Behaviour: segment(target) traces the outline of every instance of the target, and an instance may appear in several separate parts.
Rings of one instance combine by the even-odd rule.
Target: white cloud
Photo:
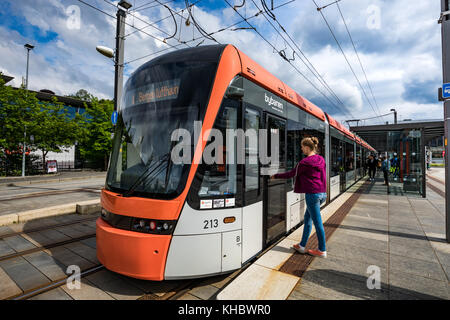
[[[347,0],[340,3],[378,103],[381,114],[395,106],[399,112],[399,117],[424,119],[442,114],[442,105],[437,101],[405,101],[404,94],[413,83],[427,83],[424,94],[436,93],[441,77],[440,31],[436,22],[440,4],[426,1],[412,3],[407,0],[384,1],[378,0],[367,2],[356,0]],[[101,97],[112,97],[114,69],[112,62],[97,53],[94,47],[98,45],[115,47],[115,20],[74,0],[25,0],[18,2],[10,0],[10,5],[15,16],[23,15],[29,23],[39,28],[41,37],[51,31],[57,33],[58,37],[54,41],[38,43],[30,60],[30,87],[36,90],[47,88],[61,94],[68,94],[84,88]],[[374,116],[373,112],[319,14],[310,1],[297,1],[275,11],[277,17],[327,82],[354,115],[361,118]],[[219,42],[233,44],[309,100],[323,98],[264,41],[252,30],[218,32],[214,36]],[[25,51],[22,44],[36,39],[27,39],[15,31],[0,27],[0,69],[16,77],[13,85],[18,85],[25,72]],[[194,14],[197,21],[208,33],[230,25],[241,19],[231,8],[208,10],[203,7],[195,7]],[[371,95],[335,5],[323,10],[370,99]],[[126,38],[125,62],[153,53],[169,46],[142,33],[136,32]],[[274,31],[263,16],[259,14],[257,18],[249,20],[268,40],[280,49],[285,47],[284,41]],[[69,5],[78,5],[81,10],[81,29],[77,30],[68,28],[65,10]],[[137,17],[147,22],[155,21],[169,15],[167,8],[159,7],[135,13]],[[367,29],[367,5],[377,5],[380,9],[380,30]],[[176,16],[179,32],[181,28],[181,40],[188,41],[200,36],[193,26],[180,25],[180,17]],[[88,1],[88,2],[115,16],[115,8],[102,1]],[[175,30],[172,17],[159,23],[158,27],[170,34]],[[142,64],[155,56],[151,56],[126,65],[126,76]],[[146,27],[144,31],[161,39],[168,36],[152,27]],[[249,16],[256,12],[251,1],[247,1],[247,9],[242,8],[238,11]],[[146,24],[128,15],[127,22],[138,28],[144,28]],[[312,75],[297,57],[293,63],[311,79]],[[169,4],[176,10],[183,10],[183,3]],[[349,117],[341,114],[336,116],[340,121]],[[312,80],[320,89],[326,91],[316,80]],[[179,45],[174,38],[167,43]],[[135,30],[126,26],[126,34]],[[330,1],[319,1],[319,5],[325,5]],[[287,56],[293,55],[287,45]],[[136,7],[146,2],[136,1]],[[319,105],[327,111],[328,105]],[[244,22],[239,27],[249,27]],[[203,44],[213,43],[207,39]],[[185,9],[183,15],[188,17]],[[200,40],[190,44],[198,44]]]

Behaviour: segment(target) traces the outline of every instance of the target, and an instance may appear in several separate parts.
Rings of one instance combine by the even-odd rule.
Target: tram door
[[[278,141],[278,163],[271,161],[267,164],[262,164],[262,173],[264,174],[263,207],[264,218],[263,221],[265,245],[271,242],[286,231],[286,179],[269,179],[272,174],[286,172],[286,121],[272,115],[266,114],[265,119],[265,127],[267,130],[267,154],[272,158],[271,150],[274,143]],[[277,141],[273,140],[271,133],[276,135]]]
[[[340,155],[339,156],[341,160],[340,161],[339,167],[340,179],[340,192],[342,193],[346,191],[346,172],[345,168],[346,160],[346,143],[340,139],[339,144],[339,151]]]

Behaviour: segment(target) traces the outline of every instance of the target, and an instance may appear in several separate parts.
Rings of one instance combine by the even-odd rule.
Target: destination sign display
[[[175,99],[178,97],[180,86],[180,79],[171,79],[173,80],[162,81],[164,82],[153,83],[137,88],[128,92],[126,99],[126,106],[129,106],[143,104],[161,101]]]

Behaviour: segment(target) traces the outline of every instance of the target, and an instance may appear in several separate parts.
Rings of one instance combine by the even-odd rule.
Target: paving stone
[[[293,290],[287,299],[288,300],[321,300],[321,299],[308,295],[305,293],[295,290]]]
[[[51,281],[47,277],[22,257],[15,258],[9,259],[0,262],[0,266],[17,285],[24,291],[30,290],[35,288],[49,283]]]
[[[333,234],[332,238],[339,235],[344,234],[355,236],[365,239],[364,242],[379,241],[383,242],[387,242],[388,240],[388,235],[386,232],[382,232],[375,230],[371,230],[367,228],[359,228],[351,227],[351,228],[344,226],[340,226]]]
[[[16,232],[8,226],[0,226],[0,236],[2,236]]]
[[[0,300],[3,300],[19,294],[23,292],[22,291],[17,285],[8,275],[1,267],[0,270]]]
[[[32,244],[32,243],[21,236],[19,235],[15,235],[17,236],[8,237],[2,240],[4,241],[12,248],[17,252],[19,252],[31,249],[36,247],[36,246]]]
[[[315,269],[324,271],[333,272],[341,276],[351,278],[358,281],[363,282],[367,282],[368,277],[374,272],[369,269],[369,267],[374,266],[369,264],[350,260],[346,259],[338,258],[331,256],[329,256],[325,259],[314,259],[308,269],[309,270]],[[382,288],[386,287],[388,283],[388,272],[386,268],[380,267],[380,278]]]
[[[218,275],[220,276],[215,276],[207,278],[203,281],[202,282],[203,285],[211,285],[217,288],[222,288],[233,279],[228,276],[229,275]]]
[[[338,258],[343,258],[347,260],[357,261],[365,263],[369,265],[376,265],[382,268],[386,268],[388,261],[388,254],[384,252],[379,251],[367,248],[363,248],[352,245],[347,244],[344,246],[336,242],[328,243],[327,250],[327,255],[334,256]]]
[[[390,234],[389,236],[389,240],[390,244],[398,244],[412,249],[413,248],[417,250],[430,250],[432,249],[430,244],[426,237],[419,236],[413,235],[406,235],[399,236],[396,234],[394,235]]]
[[[66,248],[62,247],[57,247],[46,250],[45,251],[55,259],[64,265],[66,268],[71,265],[75,265],[79,266],[81,270],[83,270],[94,267],[95,264],[88,260],[81,257],[77,254]]]
[[[299,279],[300,278],[294,276],[253,264],[231,282],[225,289],[218,294],[217,299],[222,300],[241,300],[245,299],[250,300],[283,300],[287,298]]]
[[[420,260],[408,257],[391,254],[390,256],[389,265],[391,270],[395,270],[402,271],[405,273],[412,274],[420,276],[434,279],[438,280],[447,281],[446,276],[440,264],[436,262],[430,261]]]
[[[66,241],[71,239],[72,238],[56,230],[46,230],[40,232],[42,235],[50,239],[51,239],[52,242],[59,242]]]
[[[384,252],[388,253],[388,246],[387,235],[385,241],[381,240],[373,239],[369,239],[366,237],[367,233],[360,234],[362,232],[351,230],[339,229],[334,232],[332,236],[328,241],[328,243],[332,243],[337,242],[343,245],[348,245],[346,244],[357,246],[363,248]]]
[[[81,278],[80,289],[72,288],[70,290],[66,284],[61,287],[72,299],[77,300],[115,300],[112,296],[100,289],[88,280],[85,278]]]
[[[0,256],[4,256],[15,253],[15,249],[14,251],[9,244],[4,241],[5,240],[0,239]]]
[[[303,276],[299,286],[294,290],[320,299],[335,300],[383,300],[387,299],[387,291],[382,289],[368,289],[366,283],[338,275],[335,273],[326,271],[308,270]]]
[[[188,293],[185,294],[176,300],[201,300],[201,299]]]
[[[390,289],[401,293],[406,294],[413,296],[417,296],[423,299],[449,299],[448,292],[448,283],[446,286],[445,282],[423,277],[410,274],[403,272],[405,271],[390,270],[389,277],[390,285]]]
[[[64,279],[66,276],[65,270],[65,266],[46,253],[41,251],[42,252],[37,252],[25,255],[22,257],[29,262],[41,272],[53,281]]]
[[[437,259],[429,243],[425,243],[422,248],[416,246],[406,245],[403,243],[394,242],[390,242],[389,247],[391,254],[396,254],[396,255],[408,257],[421,260],[437,262]]]
[[[47,245],[53,243],[53,241],[42,234],[38,232],[32,232],[34,233],[24,234],[21,236],[24,238],[35,245],[35,246],[39,247]]]
[[[32,297],[27,300],[73,300],[63,289],[59,288],[54,288],[54,289]]]
[[[96,237],[93,237],[91,238],[86,239],[79,241],[86,245],[94,249],[96,249]]]
[[[211,285],[206,285],[204,286],[200,286],[196,287],[189,291],[190,294],[195,296],[201,299],[202,300],[208,300],[212,298],[219,290],[220,289]]]
[[[299,242],[294,240],[289,239],[285,239],[279,243],[267,252],[254,263],[275,270],[279,270],[284,263],[296,252],[291,247]]]
[[[94,249],[80,242],[76,242],[65,245],[64,247],[74,252],[80,256],[96,264],[100,264],[100,263],[97,258],[97,256],[96,249]]]
[[[75,228],[72,226],[66,226],[64,227],[59,227],[54,230],[56,230],[62,233],[71,238],[76,238],[81,237],[86,235],[88,233],[79,230]]]
[[[154,294],[158,296],[162,296],[168,292],[169,292],[189,281],[190,280],[175,280],[153,281],[137,279],[118,274],[118,276],[135,286],[141,290],[145,293],[150,293]]]
[[[393,290],[390,290],[388,294],[389,300],[420,300],[422,299],[417,296],[410,295]]]
[[[88,280],[99,288],[118,300],[135,300],[144,294],[144,292],[136,287],[127,282],[110,271],[106,270],[103,270],[92,274],[86,277]]]

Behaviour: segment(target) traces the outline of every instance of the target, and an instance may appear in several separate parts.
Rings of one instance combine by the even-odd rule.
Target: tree
[[[63,148],[71,147],[81,138],[83,133],[82,126],[84,122],[84,117],[76,113],[74,118],[72,118],[67,107],[66,107],[54,97],[51,102],[41,103],[40,106],[40,110],[35,119],[36,124],[33,131],[34,139],[34,146],[42,151],[42,161],[44,170],[45,170],[46,156],[49,151],[56,152],[63,152]]]
[[[112,141],[111,137],[113,130],[113,126],[111,122],[111,115],[114,109],[114,105],[112,100],[99,100],[93,96],[90,106],[86,108],[86,112],[82,115],[85,116],[85,124],[83,129],[84,137],[79,143],[80,153],[83,159],[98,163],[102,163],[103,168],[106,170],[108,165],[108,161],[112,146]]]
[[[7,163],[12,164],[11,168],[19,167],[18,162],[21,162],[22,147],[24,140],[28,147],[30,144],[30,133],[34,131],[36,126],[36,117],[39,111],[39,102],[34,93],[28,91],[23,88],[15,88],[5,85],[4,81],[0,77],[0,150],[3,157]],[[25,130],[27,133],[26,139],[24,137]]]
[[[80,89],[74,94],[69,95],[66,97],[69,97],[87,102],[91,102],[94,98],[94,96],[84,89]]]

